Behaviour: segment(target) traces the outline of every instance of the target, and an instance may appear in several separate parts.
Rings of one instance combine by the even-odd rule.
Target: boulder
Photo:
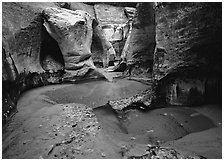
[[[133,96],[126,98],[116,100],[112,100],[108,101],[108,104],[115,110],[119,111],[123,111],[131,109],[137,109],[137,108],[141,110],[148,110],[152,103],[153,105],[154,97],[154,91],[153,86],[151,83],[151,87]],[[152,108],[152,107],[150,108],[151,110]]]

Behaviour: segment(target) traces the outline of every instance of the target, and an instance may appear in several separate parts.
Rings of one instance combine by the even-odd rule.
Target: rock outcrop
[[[136,7],[136,12],[132,22],[130,22],[130,30],[122,52],[121,58],[126,59],[129,66],[131,66],[130,70],[130,74],[140,74],[142,73],[147,74],[148,72],[149,76],[152,70],[152,69],[154,50],[156,42],[155,41],[156,32],[155,29],[155,18],[154,3],[138,3]],[[140,70],[143,69],[143,71]]]
[[[94,57],[101,57],[97,59],[101,59],[99,60],[103,62],[103,68],[108,67],[109,63],[110,59],[111,61],[110,57],[115,57],[116,53],[112,45],[108,40],[106,36],[105,32],[102,28],[102,26],[98,25],[97,24],[94,28],[94,36],[93,40],[95,40],[95,44],[96,44],[100,45],[98,47],[96,46],[92,49],[96,51],[101,49],[101,51],[99,51],[103,53],[97,53],[95,54],[96,56]]]
[[[114,28],[107,26],[109,25],[113,25],[115,24],[110,22],[110,23],[106,21],[106,24],[102,24],[102,20],[103,21],[108,18],[113,20],[115,18],[116,20],[116,16],[113,16],[113,14],[107,14],[112,10],[117,15],[121,14],[124,15],[123,10],[120,9],[124,7],[117,7],[109,5],[103,5],[99,4],[93,5],[93,6],[82,3],[72,2],[68,2],[64,3],[57,3],[60,7],[75,11],[77,10],[81,10],[85,11],[90,14],[93,19],[93,25],[92,23],[93,31],[93,36],[91,48],[92,56],[94,64],[100,67],[108,67],[110,60],[114,58],[118,52],[118,50],[122,50],[122,46],[118,46],[118,45],[115,47],[112,42],[114,42],[111,38],[113,34],[114,32]],[[111,32],[105,29],[109,28],[108,27],[113,30],[113,32],[111,36]],[[120,20],[124,21],[124,19],[128,19],[124,16],[122,16]],[[119,29],[119,36],[121,36],[120,31]],[[120,12],[115,12],[115,11],[119,11]]]
[[[164,3],[156,7],[155,6],[156,22],[156,48],[153,60],[153,77],[151,89],[129,98],[109,102],[113,109],[121,110],[135,107],[133,108],[151,109],[157,107],[166,107],[167,105],[190,106],[200,105],[204,103],[221,103],[221,54],[222,45],[221,47],[221,3]],[[134,65],[128,67],[127,65],[128,74],[132,74],[130,68],[134,69]],[[128,46],[129,39],[125,42]],[[132,55],[127,53],[127,56]],[[128,52],[133,51],[129,49]]]
[[[3,89],[2,98],[3,104],[2,110],[3,118],[2,116],[3,122],[13,114],[16,110],[16,103],[18,98],[22,91],[28,88],[45,84],[51,76],[50,74],[43,74],[44,70],[41,65],[40,60],[40,55],[42,35],[42,19],[40,11],[43,6],[55,6],[54,3],[47,3],[44,5],[40,3],[37,6],[37,3],[32,4],[28,3],[3,3],[2,18],[2,54],[3,58],[2,65],[2,75],[3,79],[2,81]]]
[[[3,62],[2,66],[3,88],[3,122],[13,114],[16,112],[16,103],[19,96],[23,91],[34,87],[41,86],[53,83],[59,83],[67,80],[63,78],[68,78],[68,80],[79,80],[89,78],[105,78],[102,74],[97,71],[91,59],[91,51],[90,49],[92,41],[92,17],[84,11],[70,11],[65,9],[61,9],[57,3],[27,3],[3,3],[3,28],[2,33],[3,37],[2,41]],[[45,15],[47,10],[48,12],[51,7],[52,14]],[[45,17],[43,18],[44,14],[42,12],[44,9]],[[83,6],[89,6],[84,4],[83,4]],[[47,19],[49,22],[45,23]],[[63,73],[65,69],[67,72]],[[81,3],[78,4],[82,7]],[[61,18],[60,20],[56,18]]]
[[[78,10],[74,11],[61,8],[46,8],[43,12],[44,21],[44,25],[49,34],[56,40],[59,46],[63,56],[65,65],[65,71],[64,80],[75,80],[78,78],[85,76],[91,71],[92,72],[95,68],[91,58],[91,52],[90,47],[91,49],[93,31],[92,27],[93,19],[90,14],[82,10]]]
[[[96,29],[96,32],[94,32],[100,41],[102,45],[103,51],[102,60],[103,58],[103,67],[107,67],[115,64],[113,64],[115,60],[120,60],[121,51],[122,51],[125,42],[128,29],[127,23],[128,19],[126,15],[125,14],[125,8],[123,7],[114,6],[106,4],[95,4],[94,7],[96,18],[99,24]],[[98,36],[99,34],[96,33],[102,33]]]

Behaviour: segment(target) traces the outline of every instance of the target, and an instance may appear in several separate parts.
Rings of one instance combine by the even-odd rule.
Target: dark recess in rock
[[[63,70],[63,69],[65,65],[63,56],[57,42],[52,38],[46,30],[45,27],[42,26],[42,30],[41,32],[42,36],[42,40],[40,50],[40,62],[44,70],[47,71],[51,70],[54,71]]]

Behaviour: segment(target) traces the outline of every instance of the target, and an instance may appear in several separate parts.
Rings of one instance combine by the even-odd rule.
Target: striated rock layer
[[[165,102],[172,105],[192,105],[206,103],[216,103],[221,101],[221,52],[222,47],[221,44],[222,40],[221,35],[221,3],[161,3],[164,4],[156,9],[156,20],[157,24],[156,28],[157,36],[157,48],[154,57],[154,63],[153,70],[155,79],[158,83],[157,93],[160,98]]]
[[[136,106],[145,109],[151,109],[155,107],[164,107],[168,105],[189,106],[193,106],[208,103],[221,103],[221,54],[221,41],[221,3],[161,3],[163,4],[155,7],[156,35],[156,49],[153,57],[153,70],[152,85],[149,90],[129,98],[120,100],[110,101],[109,103],[113,108],[118,110],[130,108]],[[127,74],[134,74],[130,70],[137,66],[132,64],[127,66],[129,73]],[[128,46],[129,39],[125,42]],[[132,56],[128,52],[126,56]],[[146,106],[145,102],[150,102]],[[129,52],[133,50],[126,50]]]

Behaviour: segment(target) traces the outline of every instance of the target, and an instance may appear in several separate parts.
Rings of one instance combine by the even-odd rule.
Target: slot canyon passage
[[[194,159],[213,158],[222,158],[222,35],[222,3],[186,2],[140,2],[44,2],[2,2],[2,130],[2,157],[12,159],[23,158],[38,159],[70,159],[75,158],[91,159],[108,158],[119,159],[179,159],[190,158]]]

